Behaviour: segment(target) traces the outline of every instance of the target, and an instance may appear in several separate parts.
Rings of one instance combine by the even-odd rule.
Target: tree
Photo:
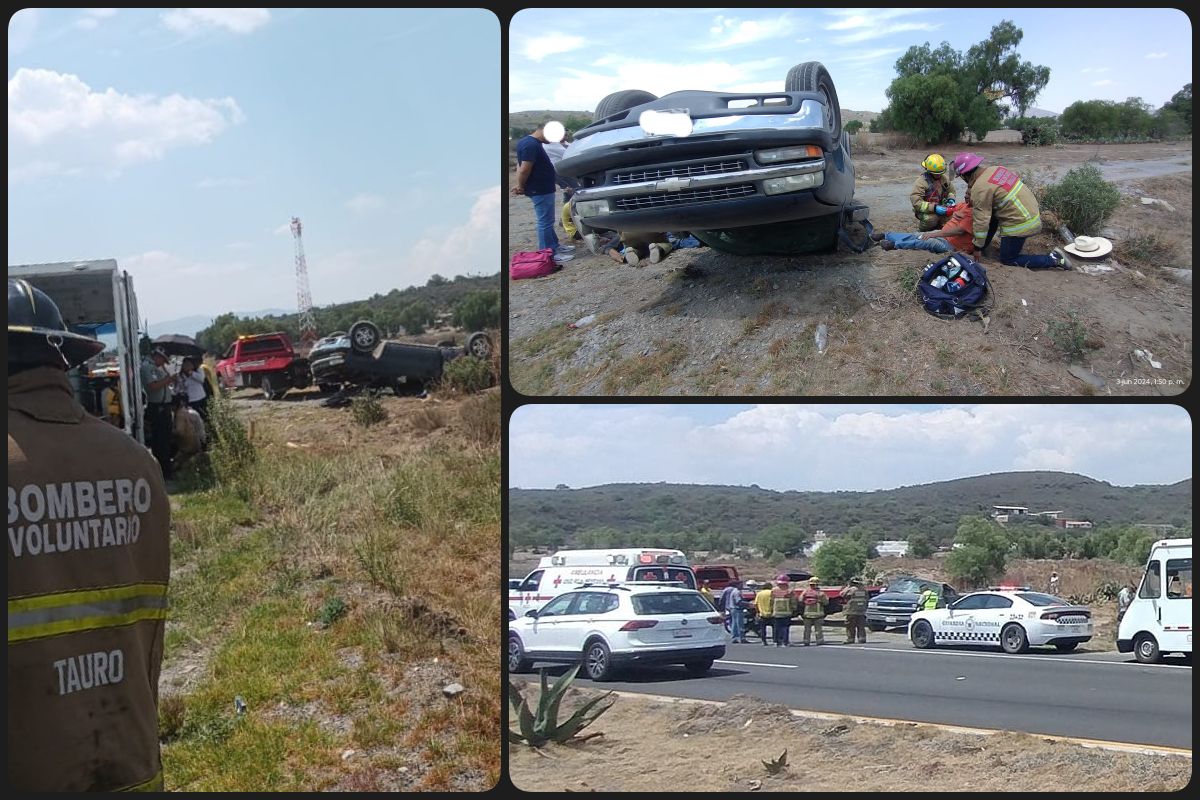
[[[908,539],[908,548],[907,555],[916,558],[927,558],[932,556],[935,550],[931,537],[927,534],[919,532],[911,535]]]
[[[813,555],[813,568],[817,576],[825,583],[842,584],[862,572],[868,558],[867,549],[861,542],[846,539],[826,541]]]
[[[487,328],[498,328],[500,324],[500,299],[498,290],[489,292],[472,292],[455,307],[455,322],[458,327],[468,330],[481,330]]]
[[[1007,537],[997,524],[983,518],[963,517],[960,522],[955,541],[955,548],[946,559],[946,568],[952,578],[966,586],[981,586],[1001,576],[1004,572],[1009,544]]]
[[[427,287],[434,287],[445,286],[451,282],[442,275],[434,273],[428,280],[426,284]]]
[[[1190,134],[1192,127],[1192,84],[1188,83],[1172,96],[1171,100],[1160,109],[1159,115],[1171,121],[1171,127],[1176,125]]]
[[[421,301],[416,301],[403,308],[398,316],[398,321],[410,335],[421,334],[434,320],[434,314],[429,305]]]
[[[878,554],[876,548],[878,541],[878,536],[876,530],[862,523],[851,526],[844,535],[846,539],[859,543],[865,548],[868,558],[877,558]]]
[[[857,134],[863,127],[863,122],[860,120],[852,120],[844,124],[843,129],[851,135]]]
[[[760,531],[754,540],[756,546],[765,552],[774,551],[787,556],[792,556],[800,553],[808,542],[808,535],[796,524],[782,521],[774,523]]]
[[[966,54],[959,53],[947,41],[933,49],[928,43],[912,47],[895,62],[897,76],[886,91],[889,104],[871,126],[872,131],[894,129],[914,135],[929,143],[957,140],[965,130],[980,138],[999,125],[1003,117],[998,102],[1006,99],[1021,117],[1048,83],[1050,68],[1020,60],[1016,50],[1023,37],[1023,32],[1007,19],[993,28],[988,39],[969,48]]]

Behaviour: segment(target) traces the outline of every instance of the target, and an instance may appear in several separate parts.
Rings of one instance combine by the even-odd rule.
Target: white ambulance
[[[1185,654],[1190,660],[1192,649],[1192,542],[1190,538],[1155,541],[1151,549],[1144,575],[1133,601],[1127,610],[1119,626],[1117,648],[1122,653],[1133,652],[1137,661],[1143,663],[1156,663],[1167,653]]]
[[[508,619],[522,617],[526,611],[539,608],[559,594],[586,584],[599,584],[635,582],[673,582],[693,590],[697,588],[695,576],[683,552],[678,550],[643,548],[622,549],[564,550],[542,558],[537,569],[530,573],[513,588],[508,589]]]

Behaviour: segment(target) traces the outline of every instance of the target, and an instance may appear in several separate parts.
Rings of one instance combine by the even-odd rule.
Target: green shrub
[[[472,393],[481,391],[493,385],[495,378],[492,370],[492,366],[488,361],[468,356],[464,356],[449,362],[444,368],[441,381],[444,387],[452,391],[464,393]]]
[[[365,428],[383,421],[388,417],[387,412],[378,398],[377,392],[370,391],[352,399],[350,408],[354,422],[361,427]]]
[[[518,726],[517,730],[509,730],[509,741],[515,743],[523,743],[535,748],[539,748],[550,742],[563,744],[574,739],[582,741],[602,734],[595,733],[580,737],[578,733],[591,724],[611,707],[615,700],[609,700],[612,692],[601,695],[586,702],[568,719],[562,723],[558,722],[559,709],[564,696],[579,671],[579,664],[575,666],[558,679],[553,686],[549,688],[545,669],[540,670],[541,690],[536,713],[531,710],[518,685],[509,681],[509,698]],[[607,700],[607,704],[599,705]]]
[[[318,616],[318,620],[322,626],[327,628],[347,614],[348,608],[345,602],[340,597],[332,596],[325,601],[320,610]]]
[[[825,542],[814,554],[812,560],[814,573],[825,583],[844,583],[862,571],[868,558],[868,549],[862,542],[847,540],[834,540]]]
[[[241,491],[245,490],[258,455],[245,427],[235,414],[232,402],[219,393],[208,400],[209,431],[212,442],[209,455],[209,463],[216,483],[220,486]]]
[[[860,120],[852,120],[844,124],[843,129],[851,135],[854,135],[863,128],[863,122]]]
[[[1022,144],[1034,146],[1044,146],[1056,144],[1061,136],[1058,122],[1056,118],[1041,118],[1019,117],[1011,121],[1009,125],[1011,129],[1020,131],[1022,135]]]
[[[1075,168],[1066,173],[1062,180],[1045,188],[1040,199],[1043,208],[1052,212],[1077,235],[1097,236],[1103,226],[1120,204],[1120,192],[1114,184],[1104,180],[1100,171],[1094,164],[1087,163]]]
[[[488,328],[498,328],[500,324],[500,299],[498,291],[477,291],[470,294],[455,307],[455,322],[459,327],[469,330],[482,330]]]
[[[1069,311],[1067,320],[1063,321],[1054,320],[1048,323],[1048,335],[1058,348],[1074,361],[1080,359],[1084,356],[1087,346],[1087,329],[1080,320],[1077,312]]]

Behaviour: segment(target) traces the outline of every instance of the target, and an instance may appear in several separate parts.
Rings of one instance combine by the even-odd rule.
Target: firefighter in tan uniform
[[[66,372],[102,351],[102,343],[68,331],[56,306],[47,295],[23,280],[8,279],[8,785],[19,791],[161,791],[163,786],[157,724],[157,702],[169,573],[169,505],[160,470],[148,451],[122,431],[88,414],[73,396]]]

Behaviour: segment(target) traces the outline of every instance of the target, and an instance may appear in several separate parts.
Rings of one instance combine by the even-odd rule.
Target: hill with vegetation
[[[656,536],[695,531],[708,541],[747,543],[758,540],[762,532],[782,525],[801,528],[809,537],[818,529],[835,538],[852,530],[875,539],[905,539],[920,533],[943,545],[952,541],[962,516],[989,514],[994,504],[1027,506],[1032,511],[1063,511],[1067,518],[1092,521],[1096,526],[1117,526],[1144,523],[1167,524],[1191,528],[1191,479],[1170,485],[1118,486],[1077,474],[1043,471],[999,473],[872,492],[771,491],[757,487],[669,484],[614,484],[578,489],[509,489],[510,542],[517,547],[571,547],[598,530]]]
[[[365,319],[375,322],[387,335],[420,334],[433,325],[445,322],[466,330],[498,328],[500,323],[499,287],[500,277],[498,273],[488,276],[458,276],[451,280],[439,275],[432,276],[424,286],[394,289],[386,294],[376,294],[365,300],[325,306],[313,310],[319,336],[324,336],[334,331],[346,331],[356,321]],[[222,354],[238,335],[285,331],[296,341],[299,335],[299,319],[296,313],[242,318],[231,312],[219,316],[196,336],[197,342],[211,352]]]

